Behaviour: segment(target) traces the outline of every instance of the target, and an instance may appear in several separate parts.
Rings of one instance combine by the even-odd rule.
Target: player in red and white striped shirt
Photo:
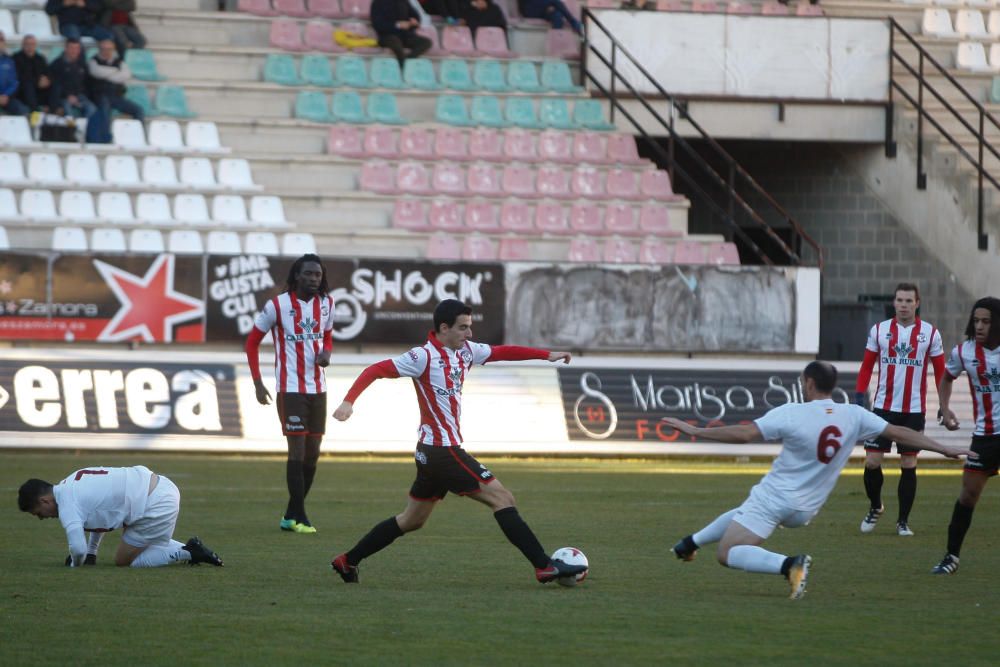
[[[989,478],[997,474],[1000,466],[1000,299],[985,296],[974,304],[965,333],[967,340],[954,348],[946,365],[946,372],[939,384],[940,411],[943,425],[949,430],[957,430],[960,424],[950,406],[953,383],[963,371],[968,375],[970,393],[973,398],[975,423],[969,455],[964,468],[960,494],[955,504],[948,529],[947,552],[941,562],[932,569],[933,574],[951,574],[957,570],[962,543],[971,523],[973,511]]]
[[[413,348],[403,355],[374,364],[363,371],[332,416],[343,422],[352,415],[354,401],[376,378],[412,377],[422,418],[415,455],[417,473],[406,508],[402,512],[379,523],[349,551],[333,558],[332,565],[346,583],[358,582],[358,562],[384,548],[406,533],[419,529],[429,518],[437,502],[449,492],[468,496],[490,507],[504,534],[535,566],[537,580],[543,583],[582,572],[585,568],[550,559],[530,528],[518,513],[513,496],[488,469],[463,449],[460,423],[462,388],[472,366],[495,361],[513,361],[534,359],[570,362],[570,353],[515,346],[492,346],[471,342],[471,308],[457,300],[449,299],[439,303],[434,312],[434,330],[424,345]]]
[[[872,327],[869,334],[864,357],[856,385],[857,402],[862,406],[876,360],[879,368],[877,389],[872,404],[873,412],[891,424],[905,426],[922,433],[925,424],[928,359],[934,368],[936,379],[943,375],[944,355],[940,333],[933,325],[917,317],[920,300],[917,285],[910,283],[901,283],[895,289],[894,298],[895,316]],[[864,472],[864,486],[871,505],[860,527],[862,533],[869,533],[874,529],[884,509],[881,497],[883,482],[882,462],[885,453],[891,451],[893,441],[882,437],[865,442],[866,456]],[[896,444],[900,459],[901,473],[897,491],[899,506],[897,534],[903,536],[914,535],[908,524],[916,492],[917,450]]]
[[[272,331],[275,345],[276,404],[288,447],[286,473],[289,501],[280,525],[282,530],[304,533],[316,533],[306,514],[304,502],[314,480],[321,443],[325,430],[327,406],[324,368],[329,364],[331,354],[334,304],[329,294],[326,272],[319,257],[313,254],[306,254],[296,260],[290,269],[285,291],[272,298],[262,309],[246,342],[246,351],[258,402],[263,405],[270,404],[271,397],[261,378],[258,355],[260,343],[268,331]]]

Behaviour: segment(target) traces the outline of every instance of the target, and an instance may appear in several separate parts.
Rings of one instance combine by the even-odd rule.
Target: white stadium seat
[[[180,164],[180,180],[182,184],[189,186],[195,189],[214,189],[216,185],[215,178],[211,162],[207,158],[199,157],[186,157],[181,159]]]
[[[142,179],[145,184],[163,187],[177,187],[178,183],[175,166],[173,161],[170,157],[160,156],[148,156],[143,158],[142,163]]]
[[[0,155],[0,183],[9,184],[19,184],[26,182],[22,161],[19,154],[11,152],[2,152]]]
[[[128,244],[130,252],[143,253],[160,253],[164,252],[164,241],[162,233],[158,230],[152,229],[134,229],[129,232]]]
[[[985,50],[983,44],[976,42],[959,42],[956,54],[956,64],[958,68],[976,72],[985,73],[993,71],[988,62]]]
[[[124,234],[122,230],[118,228],[98,228],[93,231],[91,237],[91,250],[95,252],[127,252],[127,247]]]
[[[53,230],[52,243],[52,249],[58,251],[86,251],[88,247],[85,233],[83,229],[78,227],[57,227]]]
[[[251,232],[246,234],[244,241],[244,252],[247,254],[253,254],[275,256],[279,255],[279,246],[277,238],[272,232]]]
[[[251,198],[251,219],[253,223],[268,226],[288,226],[282,203],[280,198],[275,196],[255,196]]]
[[[104,169],[104,180],[110,185],[121,187],[138,187],[141,183],[137,162],[133,156],[129,155],[112,155],[105,158]]]
[[[923,34],[937,37],[954,38],[959,34],[953,29],[950,14],[947,9],[925,9],[923,14],[922,27]]]
[[[12,40],[16,34],[15,24],[12,13],[9,9],[0,8],[0,29],[8,40]]]
[[[33,143],[30,127],[27,118],[20,116],[0,116],[0,144],[16,146],[28,145]]]
[[[173,219],[180,223],[191,224],[207,224],[211,220],[209,215],[206,201],[203,195],[197,194],[181,194],[174,197]]]
[[[112,124],[112,132],[114,145],[124,148],[131,149],[143,149],[147,148],[147,144],[143,125],[140,121],[132,119],[115,119]]]
[[[166,195],[161,193],[140,193],[136,199],[136,220],[156,225],[163,224],[168,225],[174,223],[174,219],[171,213],[170,204]]]
[[[989,65],[994,72],[1000,72],[1000,43],[995,42],[990,45],[989,58]]]
[[[86,222],[91,223],[96,221],[96,216],[92,194],[85,191],[66,190],[61,193],[59,197],[59,211],[62,218],[74,222]]]
[[[58,155],[51,153],[33,153],[29,155],[27,165],[27,175],[29,180],[39,183],[50,184],[56,184],[66,182],[63,176],[61,160]]]
[[[246,207],[242,197],[233,195],[218,195],[213,197],[212,206],[212,218],[215,222],[230,225],[245,225],[248,221]]]
[[[184,146],[181,129],[179,123],[173,120],[153,120],[149,123],[148,132],[148,144],[152,147],[170,151],[180,151],[184,150]]]
[[[7,220],[15,220],[21,218],[18,211],[16,199],[13,191],[7,188],[0,188],[0,219]]]
[[[40,41],[51,41],[55,39],[50,18],[44,11],[38,10],[21,10],[18,15],[17,20],[17,33],[20,35],[33,35]]]
[[[10,244],[6,230],[4,227],[0,226],[0,250],[6,250],[10,249]]]
[[[30,189],[22,190],[20,201],[20,209],[22,217],[42,221],[50,221],[60,219],[56,212],[55,201],[51,191],[47,190]]]
[[[307,233],[287,233],[283,235],[282,246],[282,255],[287,256],[299,256],[310,253],[316,254],[316,246],[315,241],[312,235]]]
[[[187,148],[202,151],[218,151],[222,148],[217,127],[214,122],[198,121],[188,122],[185,128],[185,141]]]
[[[987,31],[983,16],[980,11],[963,9],[956,12],[955,25],[955,30],[964,38],[969,38],[976,39],[980,38],[985,39],[991,37]]]
[[[169,232],[167,250],[172,253],[190,255],[202,255],[204,251],[200,234],[196,231],[192,230],[173,230]]]
[[[987,28],[990,35],[995,38],[1000,38],[1000,10],[993,10],[990,11],[987,23]]]
[[[97,211],[99,219],[121,223],[130,223],[135,221],[131,201],[128,194],[120,192],[102,192],[98,195],[97,206]]]
[[[99,163],[96,156],[90,153],[85,153],[81,154],[72,154],[67,157],[66,162],[66,179],[71,183],[75,185],[97,185],[103,182]]]
[[[253,180],[252,173],[248,161],[244,159],[226,158],[219,161],[218,174],[218,183],[232,189],[254,189],[258,187]]]
[[[238,255],[242,253],[239,236],[236,232],[226,231],[212,231],[208,233],[207,244],[207,250],[209,254],[228,255]]]

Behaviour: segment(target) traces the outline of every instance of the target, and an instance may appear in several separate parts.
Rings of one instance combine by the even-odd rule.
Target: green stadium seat
[[[509,123],[522,128],[537,129],[542,127],[536,116],[534,105],[532,98],[524,97],[509,97],[506,101],[506,119]]]
[[[398,125],[408,123],[400,115],[398,108],[396,96],[392,93],[382,92],[374,92],[368,95],[367,105],[368,115],[373,122],[385,124],[394,124]]]
[[[97,55],[99,50],[97,46],[91,46],[85,49],[84,57],[85,61],[89,61],[95,56]]]
[[[127,49],[125,56],[125,61],[135,78],[144,81],[160,81],[165,80],[165,77],[158,73],[154,56],[151,51],[144,49]]]
[[[355,91],[339,91],[333,94],[332,107],[332,112],[335,120],[351,123],[366,123],[370,121],[364,110],[360,95]]]
[[[379,57],[372,60],[370,76],[372,85],[379,88],[400,89],[404,87],[401,73],[398,61],[393,57]]]
[[[264,68],[264,80],[268,82],[288,86],[297,86],[302,84],[302,80],[299,77],[293,56],[286,54],[269,54],[266,58]]]
[[[470,114],[473,124],[491,127],[506,127],[510,124],[504,119],[499,98],[492,96],[477,96],[472,99]]]
[[[556,92],[569,93],[574,93],[581,92],[583,88],[574,84],[568,62],[548,60],[542,63],[541,72],[541,84],[545,89]]]
[[[442,123],[459,126],[469,126],[473,124],[470,119],[464,98],[458,95],[442,95],[438,97],[436,104],[436,120]]]
[[[154,108],[147,86],[140,84],[127,85],[125,98],[140,106],[144,111],[147,118],[159,115],[157,110]]]
[[[404,62],[403,77],[406,84],[410,87],[423,90],[438,90],[442,86],[437,82],[432,61],[425,58],[410,58]]]
[[[348,55],[342,55],[337,58],[335,71],[336,71],[335,79],[338,85],[353,88],[369,88],[370,85],[365,65],[364,59],[358,56]]]
[[[57,44],[59,45],[54,45],[44,50],[45,55],[49,64],[50,64],[62,54],[64,50],[63,44]]]
[[[540,84],[537,71],[533,63],[526,61],[513,61],[508,64],[507,71],[507,80],[510,87],[517,90],[525,92],[540,92],[544,90],[543,86]]]
[[[333,72],[328,56],[317,54],[307,54],[302,57],[300,68],[301,76],[305,83],[315,86],[324,87],[333,87],[335,83]]]
[[[330,114],[327,107],[327,100],[325,94],[320,91],[316,91],[305,90],[299,92],[296,99],[295,108],[295,114],[296,118],[318,122],[328,123],[334,120]]]
[[[589,129],[596,130],[612,130],[615,126],[609,123],[604,119],[603,110],[601,104],[598,100],[577,100],[574,105],[573,114],[573,120],[576,125]]]
[[[1000,77],[995,77],[992,81],[990,93],[990,99],[992,103],[996,104],[1000,104]]]
[[[455,90],[468,91],[476,90],[477,86],[472,80],[466,60],[457,59],[444,59],[440,65],[440,80],[442,85],[447,88]]]
[[[576,127],[571,117],[569,106],[566,100],[562,98],[544,98],[540,100],[538,113],[540,123],[546,127],[560,129],[572,129]]]
[[[510,91],[510,86],[506,83],[503,65],[498,60],[478,60],[475,65],[473,77],[473,81],[479,88],[493,92],[506,92]]]
[[[183,87],[170,85],[163,85],[158,87],[155,100],[156,109],[162,114],[179,118],[191,118],[197,115],[189,109]]]

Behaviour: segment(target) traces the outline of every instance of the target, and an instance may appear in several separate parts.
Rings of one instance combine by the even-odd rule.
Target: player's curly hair
[[[439,331],[441,325],[445,324],[450,327],[454,325],[459,315],[471,315],[472,309],[461,301],[456,299],[445,299],[438,304],[434,310],[433,319],[435,331]]]
[[[18,506],[21,512],[29,512],[36,508],[40,498],[52,492],[53,486],[52,484],[43,480],[32,478],[27,481],[19,487],[18,498]]]
[[[986,309],[990,311],[991,315],[991,321],[990,328],[986,343],[986,347],[990,349],[994,349],[1000,346],[1000,299],[993,297],[982,297],[973,304],[965,332],[965,335],[968,340],[974,340],[975,336],[974,318],[975,310],[980,309]]]
[[[294,262],[290,268],[286,282],[286,291],[290,293],[296,291],[297,287],[298,277],[304,263],[309,262],[314,262],[320,265],[322,272],[322,276],[319,290],[321,294],[326,294],[330,291],[327,279],[327,270],[321,259],[316,254],[308,253],[303,255]]]

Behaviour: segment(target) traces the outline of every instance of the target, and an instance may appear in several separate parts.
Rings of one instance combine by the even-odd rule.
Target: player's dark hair
[[[903,282],[898,284],[895,288],[893,294],[894,298],[899,291],[910,291],[914,292],[916,301],[920,301],[920,295],[919,290],[916,284],[914,283]]]
[[[18,498],[18,506],[21,512],[29,512],[36,508],[40,498],[47,495],[52,492],[53,486],[52,484],[43,480],[32,478],[27,481],[19,487]]]
[[[817,360],[808,363],[803,372],[803,376],[814,381],[816,389],[823,393],[832,393],[837,383],[838,371],[831,363]]]
[[[993,297],[983,297],[975,302],[971,310],[965,333],[967,340],[974,340],[975,336],[974,317],[975,310],[982,308],[990,311],[991,315],[991,321],[990,328],[986,343],[986,347],[990,349],[994,349],[1000,345],[1000,299]]]
[[[298,275],[306,262],[316,262],[321,268],[322,276],[319,290],[321,294],[326,294],[330,292],[327,280],[327,272],[325,266],[320,258],[316,254],[308,253],[303,255],[294,262],[290,268],[286,283],[286,291],[291,293],[296,291],[297,287]]]
[[[434,328],[437,332],[441,325],[445,324],[450,327],[454,325],[456,320],[459,315],[471,315],[472,311],[471,307],[456,299],[447,299],[440,302],[436,307],[433,316]]]

